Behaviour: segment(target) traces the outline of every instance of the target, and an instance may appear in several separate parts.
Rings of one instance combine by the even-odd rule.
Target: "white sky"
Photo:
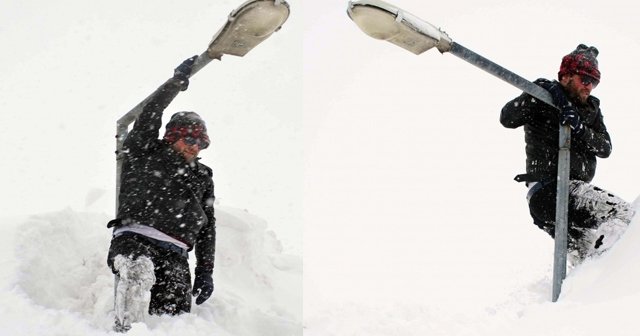
[[[66,208],[113,213],[115,186],[115,122],[167,79],[182,60],[204,51],[212,37],[224,23],[229,13],[243,2],[235,1],[191,1],[187,4],[170,1],[111,1],[107,3],[91,3],[73,0],[56,3],[36,0],[18,1],[0,2],[0,70],[2,74],[0,106],[0,143],[5,144],[4,157],[0,162],[2,193],[0,199],[3,215],[34,214]],[[221,206],[242,208],[266,220],[291,249],[300,251],[302,247],[302,142],[301,138],[302,72],[302,14],[299,1],[288,1],[295,10],[281,30],[242,58],[227,55],[221,62],[213,61],[193,78],[189,90],[181,94],[165,112],[165,122],[175,111],[192,110],[201,114],[208,124],[214,145],[201,153],[204,162],[214,169],[217,196]]]
[[[525,188],[511,179],[524,171],[525,160],[523,131],[504,129],[498,121],[501,106],[520,93],[516,88],[451,55],[442,55],[434,49],[418,57],[394,45],[367,37],[346,15],[347,1],[332,0],[305,2],[304,40],[305,218],[305,306],[309,297],[376,296],[414,297],[418,293],[428,299],[438,298],[454,300],[465,295],[493,295],[504,292],[514,272],[527,277],[527,255],[551,252],[552,240],[532,225],[524,197]],[[595,183],[633,202],[639,191],[636,174],[640,169],[637,152],[639,115],[635,110],[638,71],[633,58],[640,50],[640,28],[632,22],[640,10],[613,2],[579,1],[441,1],[401,0],[392,3],[446,31],[453,40],[532,81],[539,77],[555,78],[562,58],[580,43],[598,46],[602,83],[593,93],[602,100],[603,114],[613,140],[614,151],[610,159],[600,160]]]

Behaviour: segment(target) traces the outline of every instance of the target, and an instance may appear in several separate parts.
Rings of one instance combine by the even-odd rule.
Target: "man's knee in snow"
[[[113,268],[120,279],[120,281],[132,282],[140,285],[146,290],[150,290],[151,286],[155,283],[155,278],[154,265],[150,258],[143,256],[133,259],[131,257],[120,255],[114,257]]]

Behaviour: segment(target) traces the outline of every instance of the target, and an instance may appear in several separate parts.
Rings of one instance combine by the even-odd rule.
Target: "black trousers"
[[[128,233],[112,239],[108,255],[107,262],[113,273],[117,275],[113,262],[116,255],[122,255],[134,260],[141,256],[150,258],[154,266],[156,282],[151,289],[151,298],[149,306],[149,315],[161,315],[166,314],[175,315],[191,311],[191,277],[187,258],[173,251],[160,247],[153,243],[154,240],[135,233]]]
[[[611,193],[598,187],[582,181],[571,180],[569,186],[568,221],[568,241],[569,249],[582,253],[585,247],[586,234],[591,230],[595,230],[603,223],[612,219],[616,218],[628,223],[633,215],[630,204]],[[530,213],[536,225],[554,238],[555,232],[555,225],[557,184],[555,181],[541,185],[542,187],[530,195],[529,204]],[[587,245],[594,242],[586,241]]]

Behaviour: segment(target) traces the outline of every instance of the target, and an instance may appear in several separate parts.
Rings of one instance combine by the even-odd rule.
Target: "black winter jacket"
[[[211,169],[197,160],[190,164],[166,142],[158,138],[162,122],[162,113],[180,91],[180,82],[172,78],[157,89],[144,108],[124,142],[123,147],[124,160],[122,168],[118,215],[116,219],[110,222],[109,227],[117,227],[135,223],[150,226],[188,245],[190,252],[195,245],[197,264],[200,269],[213,271],[215,246],[214,187]]]
[[[557,174],[557,167],[559,147],[559,134],[560,112],[553,107],[533,97],[526,92],[506,104],[501,111],[500,122],[504,127],[513,128],[524,126],[526,147],[526,172],[530,181],[555,181]],[[605,158],[610,155],[612,148],[610,137],[605,126],[599,106],[600,102],[596,97],[590,96],[586,104],[580,104],[572,101],[585,127],[585,133],[579,138],[572,137],[570,155],[570,179],[579,180],[589,182],[593,180],[596,170],[596,157]],[[537,81],[547,81],[545,78]]]

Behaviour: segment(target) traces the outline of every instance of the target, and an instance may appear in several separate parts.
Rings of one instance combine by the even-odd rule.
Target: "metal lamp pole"
[[[442,53],[448,52],[497,77],[552,106],[555,106],[549,93],[544,89],[514,73],[453,41],[445,32],[411,14],[385,2],[377,0],[361,0],[349,2],[347,13],[364,33],[376,39],[386,40],[418,55],[434,47]],[[557,190],[554,264],[552,301],[557,301],[566,272],[568,220],[568,193],[570,154],[569,156],[571,135],[569,126],[560,126],[559,133],[559,152]]]

